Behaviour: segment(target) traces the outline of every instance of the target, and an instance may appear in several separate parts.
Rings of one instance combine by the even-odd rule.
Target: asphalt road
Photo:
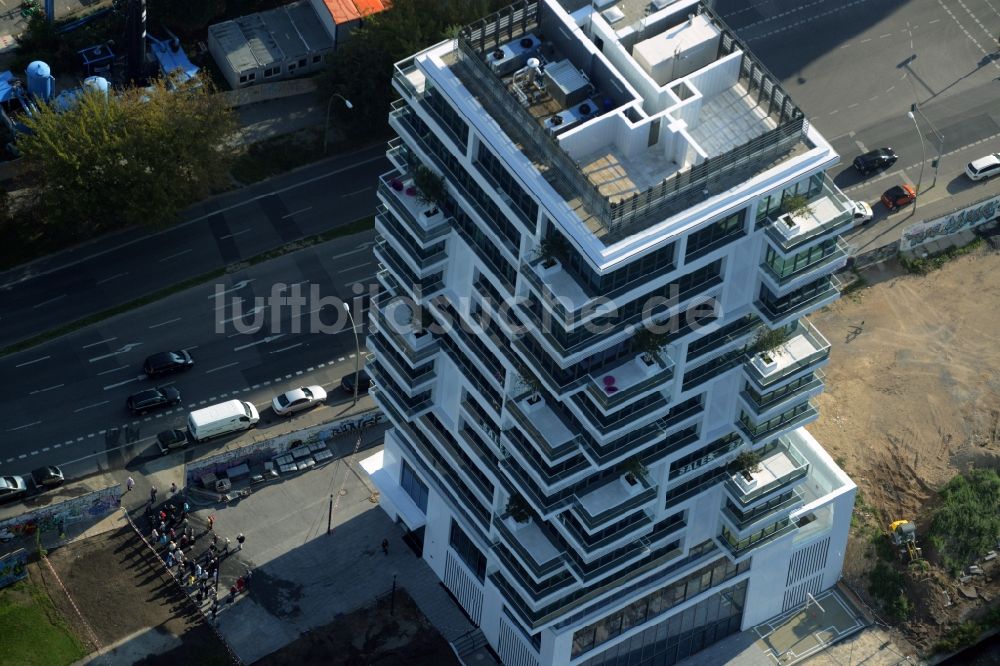
[[[256,403],[264,420],[276,418],[267,406],[274,394],[307,384],[323,384],[338,399],[340,378],[354,370],[355,340],[340,301],[353,303],[363,345],[368,285],[372,285],[375,268],[371,247],[373,230],[301,250],[235,273],[214,284],[200,286],[18,354],[0,359],[0,401],[5,407],[0,416],[0,473],[21,473],[43,464],[58,464],[117,447],[125,436],[141,440],[170,427],[183,427],[189,410],[238,396]],[[181,391],[183,405],[134,419],[124,407],[127,395],[155,385],[172,385]],[[140,373],[143,359],[154,352],[180,348],[190,350],[197,363],[193,369],[153,382]],[[270,298],[276,285],[286,285],[285,295],[297,284],[306,301],[296,310]]]
[[[391,169],[382,144],[347,155],[339,156],[196,205],[184,214],[185,222],[161,232],[131,231],[105,238],[0,274],[0,348],[94,313],[127,302],[190,278],[253,256],[295,240],[341,226],[373,213],[378,175]]]

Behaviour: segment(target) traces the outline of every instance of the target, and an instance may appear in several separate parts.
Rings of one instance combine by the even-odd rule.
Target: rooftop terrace
[[[658,11],[653,3],[630,0],[614,5],[623,16],[609,23],[605,11],[582,2],[562,3],[568,14],[552,4],[522,1],[461,30],[455,51],[444,59],[465,86],[596,237],[609,244],[652,225],[743,182],[805,148],[806,120],[773,78],[744,48],[719,18],[702,3],[682,1]]]

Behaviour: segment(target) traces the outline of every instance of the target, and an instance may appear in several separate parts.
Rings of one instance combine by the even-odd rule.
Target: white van
[[[202,442],[214,437],[251,428],[259,422],[259,413],[253,404],[239,400],[232,400],[194,411],[189,414],[188,423],[189,430],[195,441]]]

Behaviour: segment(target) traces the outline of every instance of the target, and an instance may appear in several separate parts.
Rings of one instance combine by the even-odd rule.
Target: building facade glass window
[[[534,229],[538,211],[538,204],[492,153],[484,145],[480,143],[477,154],[477,163],[483,172],[506,196],[509,204],[520,217],[528,229]]]
[[[428,497],[428,488],[418,477],[408,462],[404,459],[401,466],[400,486],[411,498],[421,511],[426,514]]]
[[[486,570],[486,559],[483,553],[479,550],[453,518],[451,525],[449,544],[482,584],[485,580]]]
[[[685,262],[690,262],[715,250],[745,235],[745,227],[744,223],[746,210],[744,209],[712,223],[707,227],[688,235],[685,256]]]
[[[758,226],[768,218],[774,216],[780,211],[783,200],[789,196],[802,195],[809,199],[813,198],[822,190],[823,182],[823,174],[817,174],[807,179],[799,182],[781,191],[763,197],[759,200],[756,215]]]
[[[765,262],[774,274],[780,278],[784,278],[821,261],[837,251],[838,238],[835,237],[818,244],[791,257],[787,257],[777,252],[768,244]]]

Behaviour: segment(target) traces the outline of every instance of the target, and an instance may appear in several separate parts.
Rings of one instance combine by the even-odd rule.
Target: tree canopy
[[[235,116],[212,92],[207,85],[184,84],[172,92],[162,80],[149,88],[123,90],[107,97],[96,91],[86,91],[70,109],[60,112],[48,104],[23,121],[32,133],[22,135],[17,143],[38,186],[39,208],[47,225],[73,225],[85,235],[136,224],[156,226],[172,222],[181,208],[205,196],[227,180],[232,154],[222,144],[236,129]]]
[[[325,103],[335,92],[352,101],[353,110],[334,103],[332,110],[339,126],[352,135],[369,137],[384,134],[390,102],[398,96],[390,85],[395,63],[440,41],[454,35],[458,27],[466,25],[508,4],[510,0],[394,0],[390,9],[367,18],[363,26],[353,32],[330,59],[328,68],[319,81],[318,93]]]

